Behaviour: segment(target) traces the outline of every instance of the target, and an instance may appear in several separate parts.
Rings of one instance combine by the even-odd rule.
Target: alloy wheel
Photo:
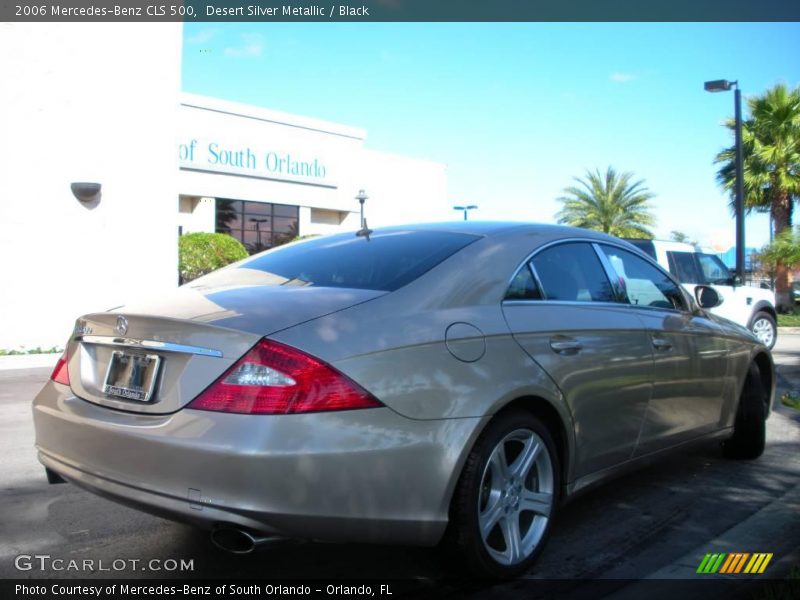
[[[530,429],[517,429],[504,436],[492,450],[483,472],[478,499],[478,522],[480,533],[485,549],[493,560],[502,565],[512,565],[522,562],[533,553],[543,538],[553,510],[554,498],[554,477],[552,460],[544,440]]]
[[[756,320],[753,324],[752,331],[762,344],[771,349],[775,333],[773,324],[771,323],[769,319],[763,317]]]

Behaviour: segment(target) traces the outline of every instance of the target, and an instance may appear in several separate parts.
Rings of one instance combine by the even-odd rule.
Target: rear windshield
[[[450,256],[480,238],[474,235],[446,232],[420,231],[373,232],[368,240],[353,233],[334,235],[277,248],[255,256],[237,265],[233,271],[248,271],[257,277],[248,277],[253,283],[363,289],[381,291],[393,291],[411,282]],[[233,275],[229,269],[226,275]]]

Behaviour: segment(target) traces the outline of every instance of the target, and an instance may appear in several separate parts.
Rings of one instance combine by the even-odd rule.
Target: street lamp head
[[[366,193],[364,189],[360,189],[358,193],[355,197],[359,202],[363,205],[365,201],[369,198]]]
[[[476,209],[479,207],[476,205],[469,205],[465,208],[468,210]]]
[[[459,206],[454,206],[452,207],[455,211],[456,210],[462,211],[466,209],[466,208],[467,207],[458,205]]]
[[[704,82],[704,89],[705,91],[713,93],[725,91],[729,91],[738,82],[734,81],[733,82],[723,79],[719,80],[708,81]]]

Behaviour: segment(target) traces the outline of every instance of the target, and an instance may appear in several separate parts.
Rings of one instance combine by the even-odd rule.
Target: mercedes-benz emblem
[[[126,335],[128,328],[128,323],[127,319],[123,316],[118,316],[115,329],[118,335]]]

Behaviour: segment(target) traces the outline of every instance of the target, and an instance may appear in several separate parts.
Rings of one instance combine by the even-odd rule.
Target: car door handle
[[[667,351],[672,349],[672,344],[669,340],[662,338],[655,338],[655,336],[652,340],[652,344],[655,349],[661,351]]]
[[[573,339],[560,337],[558,338],[551,338],[550,342],[550,346],[553,351],[560,354],[565,354],[569,355],[578,353],[583,348],[579,341]]]

